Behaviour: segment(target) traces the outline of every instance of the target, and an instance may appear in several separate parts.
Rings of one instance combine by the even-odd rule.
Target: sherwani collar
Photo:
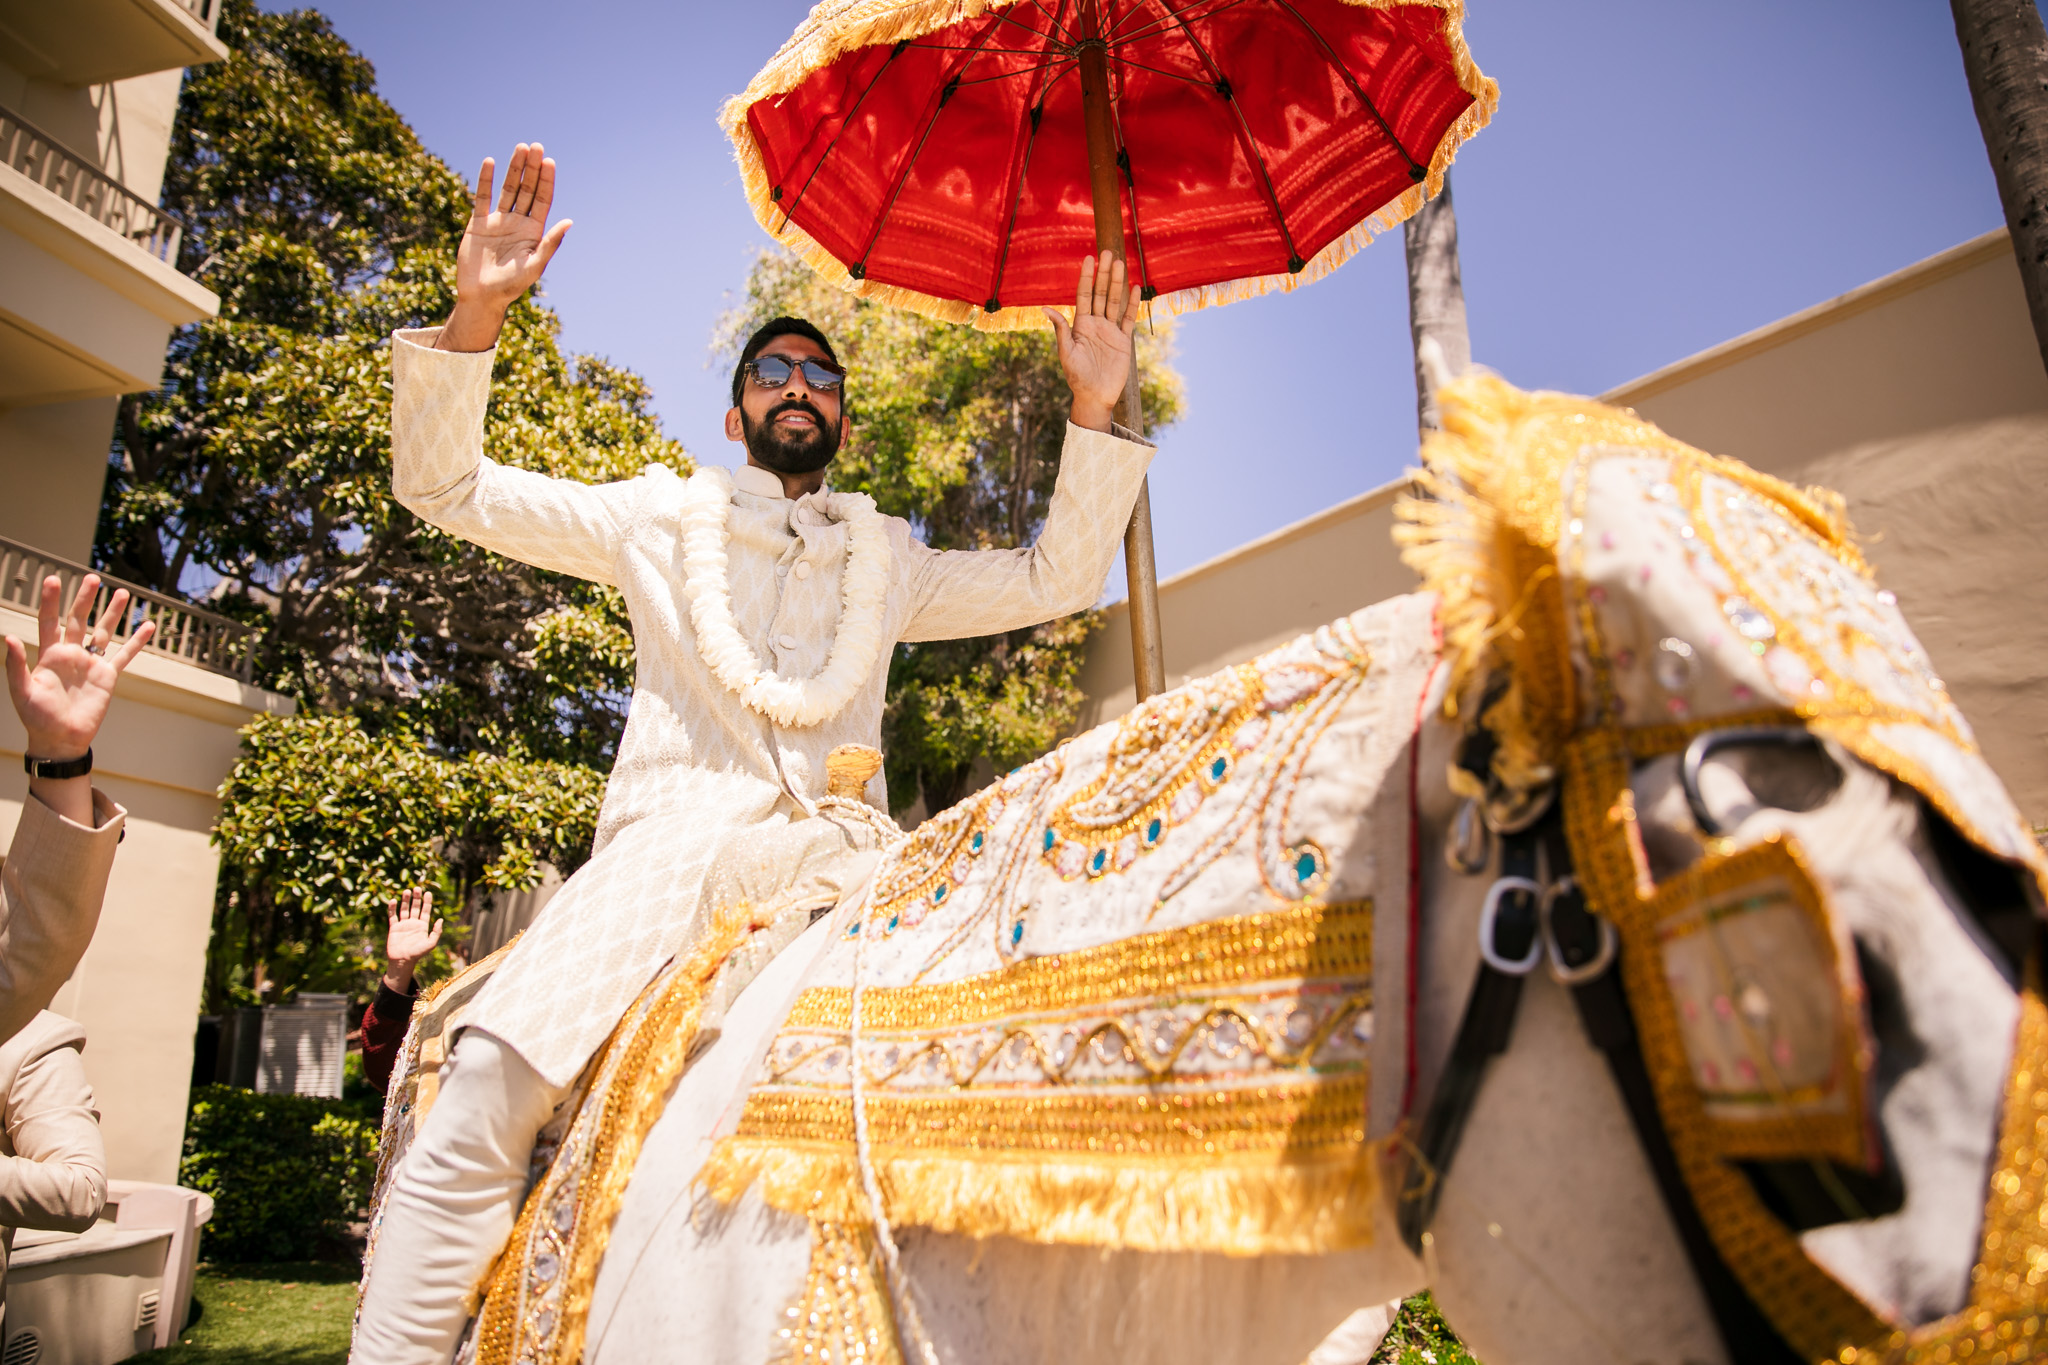
[[[790,528],[801,526],[819,528],[837,526],[841,522],[828,511],[828,499],[832,490],[828,484],[793,501],[785,496],[780,479],[770,471],[751,464],[744,464],[733,469],[734,500],[742,507],[750,506],[787,518]]]
[[[757,497],[787,502],[781,480],[770,471],[750,463],[737,466],[733,472],[733,483],[736,491]]]

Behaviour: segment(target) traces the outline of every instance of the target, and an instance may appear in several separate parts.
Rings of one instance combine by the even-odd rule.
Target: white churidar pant
[[[392,1183],[351,1355],[352,1365],[448,1365],[470,1313],[470,1295],[509,1237],[526,1192],[533,1138],[568,1092],[551,1086],[508,1045],[485,1032],[464,1030],[442,1075],[440,1092]]]

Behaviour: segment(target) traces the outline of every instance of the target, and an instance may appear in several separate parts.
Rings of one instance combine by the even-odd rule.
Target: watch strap
[[[80,777],[89,774],[93,768],[93,754],[89,747],[83,756],[70,760],[39,759],[25,754],[23,761],[24,770],[30,777],[59,780]]]

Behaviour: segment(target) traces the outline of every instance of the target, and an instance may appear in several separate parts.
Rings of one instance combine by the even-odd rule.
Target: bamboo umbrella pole
[[[1116,144],[1111,115],[1106,45],[1100,38],[1095,4],[1083,2],[1084,37],[1078,53],[1097,247],[1124,259],[1124,242]],[[1163,656],[1148,481],[1141,483],[1125,538],[1129,615],[1136,701],[1165,690]],[[1126,428],[1141,435],[1145,432],[1135,351],[1117,418]],[[1127,272],[1127,285],[1134,290],[1137,286]]]

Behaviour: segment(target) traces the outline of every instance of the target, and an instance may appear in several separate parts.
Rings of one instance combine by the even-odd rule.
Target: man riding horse
[[[634,703],[607,791],[591,858],[508,955],[467,1011],[437,1098],[388,1188],[375,1263],[365,1287],[354,1358],[384,1364],[448,1361],[471,1310],[469,1296],[514,1227],[537,1135],[628,1006],[667,961],[687,953],[709,924],[699,907],[708,867],[743,858],[755,895],[804,880],[839,885],[871,860],[882,832],[875,821],[827,802],[828,756],[837,746],[878,746],[889,653],[896,643],[1005,632],[1083,609],[1096,602],[1150,459],[1150,446],[1110,423],[1128,372],[1135,319],[1120,260],[1082,263],[1073,324],[1053,314],[1059,358],[1074,396],[1057,485],[1042,536],[1030,549],[934,552],[864,495],[830,492],[825,472],[850,430],[842,368],[826,336],[804,321],[779,317],[749,339],[734,373],[726,431],[748,454],[736,471],[706,466],[686,481],[656,464],[634,479],[595,488],[497,462],[483,451],[493,352],[508,307],[539,279],[571,225],[547,226],[556,168],[537,143],[516,148],[494,208],[492,161],[484,161],[457,261],[457,305],[441,328],[398,331],[393,340],[393,494],[439,529],[527,563],[619,588],[631,614],[638,653]],[[861,773],[872,809],[888,810],[881,776]]]

